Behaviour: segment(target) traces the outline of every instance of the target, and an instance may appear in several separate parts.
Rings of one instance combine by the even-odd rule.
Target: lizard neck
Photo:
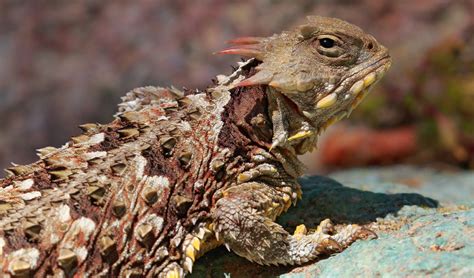
[[[300,155],[313,150],[317,143],[318,128],[313,125],[310,120],[301,113],[297,105],[283,93],[271,87],[267,87],[267,96],[269,104],[269,115],[270,115],[273,128],[272,149],[277,148],[283,149],[296,155]]]
[[[272,138],[273,134],[271,117],[269,117],[267,92],[266,91],[266,86],[261,86],[241,87],[235,88],[230,90],[231,98],[226,105],[221,117],[224,123],[222,129],[219,143],[222,147],[234,149],[239,153],[248,153],[250,147],[257,147],[269,150],[271,146]]]
[[[223,122],[223,126],[219,138],[219,145],[224,148],[230,148],[234,153],[246,157],[249,161],[252,153],[257,149],[262,149],[272,154],[284,167],[288,174],[295,178],[301,175],[304,171],[304,165],[298,161],[297,154],[299,154],[294,146],[290,144],[282,145],[274,147],[275,138],[283,131],[288,134],[292,134],[298,131],[302,126],[302,120],[296,121],[298,114],[288,116],[290,102],[285,101],[283,95],[274,91],[267,85],[256,85],[252,86],[238,87],[229,90],[231,98],[225,106],[224,111],[221,116]],[[254,67],[259,64],[252,64],[248,67],[243,69],[242,75],[246,78],[255,72]],[[281,124],[282,119],[286,124]]]
[[[251,140],[259,144],[268,145],[270,150],[278,148],[295,155],[299,155],[313,150],[317,142],[318,129],[311,120],[301,113],[299,106],[285,94],[272,87],[265,84],[257,85],[237,87],[230,90],[231,98],[229,105],[232,109],[232,119],[235,125],[243,129]],[[246,80],[258,74],[257,69],[261,62],[257,60],[249,60],[246,65],[238,69],[239,75]]]

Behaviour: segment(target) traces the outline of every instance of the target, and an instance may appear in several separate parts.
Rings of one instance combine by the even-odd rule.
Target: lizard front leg
[[[357,225],[347,225],[336,233],[329,220],[324,220],[314,233],[307,234],[304,225],[297,228],[294,235],[289,234],[282,226],[274,222],[275,215],[273,211],[278,208],[275,203],[285,206],[284,202],[280,199],[281,193],[276,189],[264,184],[252,182],[247,184],[243,184],[235,188],[231,188],[224,193],[222,198],[217,201],[212,213],[216,235],[226,246],[237,254],[259,264],[285,264],[298,265],[312,260],[321,255],[328,255],[338,252],[347,247],[357,239],[366,238],[372,235],[371,232]],[[270,206],[274,209],[269,210]],[[262,195],[266,197],[262,199]]]

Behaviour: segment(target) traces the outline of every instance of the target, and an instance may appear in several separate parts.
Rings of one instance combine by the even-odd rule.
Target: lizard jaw
[[[300,111],[319,129],[325,129],[330,125],[343,118],[348,117],[351,113],[361,102],[370,91],[373,86],[381,79],[391,66],[391,60],[389,56],[385,56],[385,57],[342,80],[332,91],[317,101],[315,105],[315,111],[308,112],[306,111]],[[328,114],[330,116],[323,117]],[[326,119],[321,121],[321,118]]]
[[[288,103],[288,107],[292,107],[295,112],[300,115],[304,122],[309,123],[298,130],[293,132],[289,131],[291,135],[286,139],[286,143],[295,147],[300,154],[310,151],[316,146],[319,135],[323,132],[331,125],[346,117],[349,117],[352,112],[368,94],[375,83],[381,79],[391,65],[390,57],[386,56],[363,70],[359,71],[345,79],[327,95],[319,100],[315,105],[317,113],[313,113],[302,110],[291,98],[285,97],[285,101]],[[273,142],[273,145],[285,145],[285,142]]]
[[[342,109],[336,113],[335,117],[339,120],[345,117],[348,117],[352,112],[362,101],[368,94],[373,86],[381,79],[391,66],[391,59],[387,56],[370,66],[369,69],[375,66],[375,69],[371,70],[366,73],[364,73],[362,78],[356,79],[352,79],[348,84],[352,84],[348,90],[347,88],[343,98],[344,102],[345,100],[346,109]]]

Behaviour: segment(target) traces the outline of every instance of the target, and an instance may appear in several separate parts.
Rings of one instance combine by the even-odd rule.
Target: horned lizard
[[[388,69],[391,62],[387,49],[359,28],[341,20],[322,17],[309,17],[306,25],[268,37],[243,37],[230,42],[234,46],[218,53],[243,55],[246,59],[229,76],[219,75],[207,90],[179,90],[175,88],[145,87],[134,89],[124,96],[114,120],[107,124],[90,123],[79,126],[84,131],[59,148],[47,147],[38,150],[39,161],[28,165],[16,165],[6,170],[8,176],[0,181],[0,272],[3,277],[105,277],[181,277],[192,272],[194,261],[209,250],[223,244],[237,254],[259,264],[285,264],[298,265],[321,256],[341,251],[357,239],[374,237],[372,232],[357,225],[347,225],[336,231],[329,220],[324,220],[314,233],[309,233],[300,225],[292,235],[273,221],[302,196],[297,180],[305,168],[296,156],[313,150],[320,133],[337,120],[347,116]]]

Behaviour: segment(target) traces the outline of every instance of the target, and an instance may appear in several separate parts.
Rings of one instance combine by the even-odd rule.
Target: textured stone
[[[289,231],[293,231],[296,223],[305,223],[309,230],[325,218],[331,218],[335,224],[349,222],[363,224],[377,222],[379,226],[372,226],[380,238],[373,240],[356,242],[342,253],[310,263],[302,267],[264,267],[251,263],[229,252],[222,247],[206,255],[195,264],[192,277],[200,277],[206,274],[219,277],[227,273],[232,277],[272,277],[277,276],[289,278],[312,277],[357,277],[394,276],[401,277],[412,276],[416,277],[430,275],[436,277],[448,276],[465,277],[474,275],[472,257],[474,250],[474,172],[450,173],[404,166],[384,168],[349,170],[332,173],[331,178],[316,176],[302,178],[303,198],[297,207],[291,209],[278,220]]]

